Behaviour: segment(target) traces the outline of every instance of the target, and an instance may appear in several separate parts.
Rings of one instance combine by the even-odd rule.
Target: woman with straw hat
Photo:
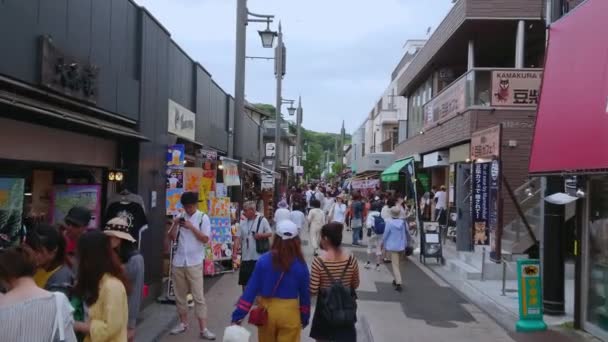
[[[131,291],[128,295],[128,341],[133,341],[135,337],[135,332],[137,316],[141,305],[144,282],[144,259],[137,249],[136,240],[129,232],[129,226],[127,220],[122,217],[116,217],[107,222],[103,232],[110,237],[110,242],[112,247],[116,252],[122,263],[127,277],[132,287]]]

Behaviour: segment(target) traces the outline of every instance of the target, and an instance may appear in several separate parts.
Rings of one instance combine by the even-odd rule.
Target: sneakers
[[[170,331],[170,334],[173,335],[177,335],[183,333],[188,330],[188,325],[180,322],[175,328]]]
[[[380,264],[376,264],[375,269],[376,271],[380,271]]]
[[[402,286],[401,284],[397,284],[395,287],[395,289],[397,292],[401,292],[403,291]]]
[[[206,328],[205,328],[203,332],[200,333],[200,338],[206,340],[214,340],[216,339],[216,335],[214,334]]]
[[[364,266],[365,269],[369,269],[371,268],[371,264],[368,260]]]

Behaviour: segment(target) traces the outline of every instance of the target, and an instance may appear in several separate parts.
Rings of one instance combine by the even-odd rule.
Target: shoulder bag
[[[252,309],[249,315],[249,319],[248,320],[249,324],[255,325],[259,327],[264,326],[268,323],[268,311],[266,307],[260,306],[255,307],[257,308]],[[271,295],[273,298],[276,292],[276,291],[284,276],[285,272],[283,272],[275,285]]]
[[[270,242],[269,238],[265,238],[263,239],[256,239],[256,252],[259,254],[263,254],[269,251],[270,249]],[[259,216],[257,225],[256,234],[258,234],[262,220],[264,219],[263,217]]]

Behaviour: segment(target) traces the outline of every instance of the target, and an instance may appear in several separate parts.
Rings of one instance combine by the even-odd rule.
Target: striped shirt
[[[332,281],[323,267],[323,263],[325,264],[334,280],[341,280],[343,285],[353,289],[357,289],[360,283],[358,265],[357,259],[351,255],[348,259],[339,261],[331,261],[323,260],[319,257],[317,257],[313,260],[311,268],[310,285],[310,291],[312,295],[318,294],[320,289],[328,288],[332,285]],[[344,273],[344,276],[340,279],[340,276]],[[343,272],[346,266],[346,272]]]

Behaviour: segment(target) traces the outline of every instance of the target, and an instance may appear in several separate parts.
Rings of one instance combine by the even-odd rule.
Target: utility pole
[[[235,154],[240,154],[239,142],[243,118],[245,89],[245,74],[246,52],[246,30],[248,18],[247,5],[247,0],[237,0],[236,27],[236,47],[235,70],[235,88],[234,93],[235,99],[234,116],[232,136],[232,148],[228,149],[229,157],[234,157]]]
[[[276,119],[275,140],[275,161],[274,170],[278,173],[280,173],[280,165],[281,161],[280,154],[281,118],[281,109],[283,100],[282,97],[282,81],[285,69],[283,60],[284,54],[282,28],[281,24],[279,21],[278,30],[278,43],[275,49],[275,64],[276,86],[276,98],[275,115]],[[276,204],[280,199],[280,182],[277,178],[275,182],[275,190]]]
[[[298,167],[302,165],[301,161],[302,157],[301,133],[302,116],[303,112],[301,102],[301,96],[299,96],[298,102],[298,106],[296,112],[296,122],[297,126],[296,135],[296,164]],[[295,178],[299,180],[299,177]]]

